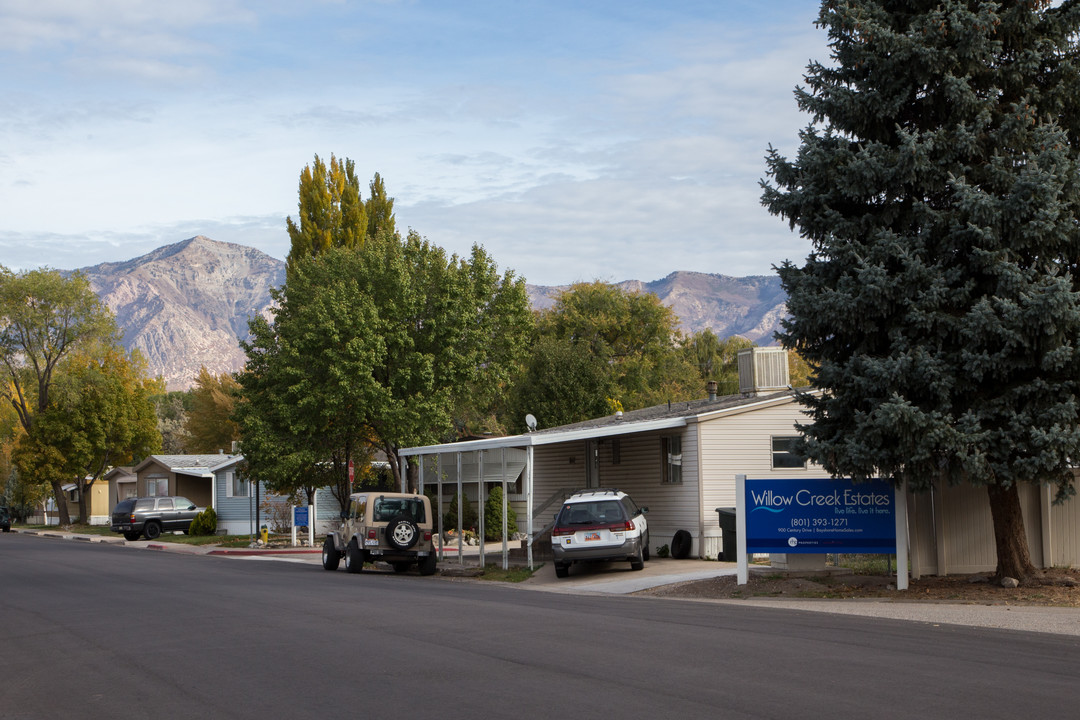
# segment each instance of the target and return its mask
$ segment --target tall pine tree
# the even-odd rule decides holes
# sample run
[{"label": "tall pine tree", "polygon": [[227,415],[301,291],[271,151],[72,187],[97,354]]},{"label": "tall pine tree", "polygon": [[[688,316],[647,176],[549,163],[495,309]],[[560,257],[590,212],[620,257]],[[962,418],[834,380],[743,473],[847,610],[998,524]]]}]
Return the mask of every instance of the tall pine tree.
[{"label": "tall pine tree", "polygon": [[807,454],[833,474],[861,478],[883,476],[924,491],[938,481],[985,485],[990,499],[1000,575],[1024,578],[1033,574],[1017,489],[1022,482],[1055,484],[1060,499],[1073,493],[1070,461],[1080,457],[1080,273],[1080,198],[1077,33],[1080,9],[1072,0],[1053,8],[1044,0],[989,2],[970,0],[823,1],[818,24],[828,30],[833,64],[810,63],[804,88],[796,90],[798,106],[813,117],[793,162],[770,148],[763,203],[813,243],[804,266],[785,262],[779,269],[791,314],[780,340],[810,361],[821,396],[805,397],[813,422],[802,427]]}]

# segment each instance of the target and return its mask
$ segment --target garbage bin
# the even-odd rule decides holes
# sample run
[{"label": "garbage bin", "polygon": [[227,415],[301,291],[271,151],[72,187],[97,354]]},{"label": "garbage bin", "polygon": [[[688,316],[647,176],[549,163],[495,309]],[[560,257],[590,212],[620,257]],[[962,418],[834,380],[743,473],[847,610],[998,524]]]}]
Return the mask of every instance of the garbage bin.
[{"label": "garbage bin", "polygon": [[737,558],[736,508],[721,508],[715,509],[718,514],[718,520],[720,528],[722,531],[722,552],[717,559],[727,562],[735,562]]}]

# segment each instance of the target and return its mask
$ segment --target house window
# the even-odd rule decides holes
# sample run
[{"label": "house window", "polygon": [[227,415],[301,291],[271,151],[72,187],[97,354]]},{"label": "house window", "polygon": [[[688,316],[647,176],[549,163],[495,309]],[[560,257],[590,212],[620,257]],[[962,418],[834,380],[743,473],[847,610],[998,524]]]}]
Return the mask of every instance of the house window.
[{"label": "house window", "polygon": [[252,488],[251,483],[239,472],[229,471],[225,473],[226,497],[250,497]]},{"label": "house window", "polygon": [[147,478],[147,496],[168,496],[168,477],[152,476]]},{"label": "house window", "polygon": [[661,438],[662,461],[663,465],[662,484],[680,484],[682,480],[682,460],[681,437],[677,436]]},{"label": "house window", "polygon": [[794,452],[795,445],[799,438],[796,436],[780,436],[772,438],[772,467],[775,469],[806,468],[806,459],[802,456]]}]

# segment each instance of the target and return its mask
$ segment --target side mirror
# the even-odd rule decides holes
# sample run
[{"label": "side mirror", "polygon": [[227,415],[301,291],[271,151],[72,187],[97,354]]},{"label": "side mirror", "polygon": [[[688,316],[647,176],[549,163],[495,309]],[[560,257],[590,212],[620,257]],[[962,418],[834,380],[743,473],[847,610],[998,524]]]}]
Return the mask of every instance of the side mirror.
[{"label": "side mirror", "polygon": [[644,506],[640,508],[639,509],[641,514],[644,515],[648,514],[649,510],[648,506]]}]

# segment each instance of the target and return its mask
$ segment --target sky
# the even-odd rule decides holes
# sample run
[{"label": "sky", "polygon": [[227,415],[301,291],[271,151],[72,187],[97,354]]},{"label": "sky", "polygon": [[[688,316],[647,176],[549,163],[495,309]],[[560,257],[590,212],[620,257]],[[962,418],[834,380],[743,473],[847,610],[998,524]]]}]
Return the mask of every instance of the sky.
[{"label": "sky", "polygon": [[813,25],[819,5],[809,0],[482,1],[462,0],[0,0],[0,264],[15,270],[43,267],[66,269],[129,259],[196,235],[247,245],[283,260],[290,249],[284,218],[296,218],[299,174],[316,156],[352,158],[364,189],[377,171],[394,201],[398,229],[410,228],[459,256],[482,244],[501,267],[542,286],[587,281],[658,280],[677,270],[738,276],[770,274],[786,258],[801,265],[810,244],[759,204],[769,144],[791,157],[809,118],[798,111],[793,94],[811,60],[829,61],[826,33]]}]

